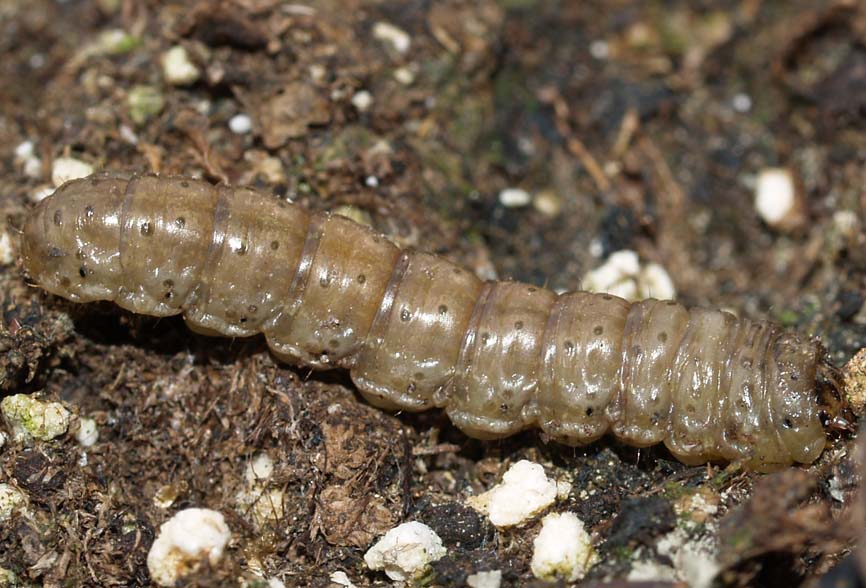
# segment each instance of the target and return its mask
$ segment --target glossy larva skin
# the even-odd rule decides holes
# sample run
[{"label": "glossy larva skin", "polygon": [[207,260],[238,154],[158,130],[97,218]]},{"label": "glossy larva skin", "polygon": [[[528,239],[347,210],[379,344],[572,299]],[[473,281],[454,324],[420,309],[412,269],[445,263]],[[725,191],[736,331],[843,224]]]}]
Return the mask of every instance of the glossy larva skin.
[{"label": "glossy larva skin", "polygon": [[69,182],[39,204],[28,217],[22,236],[22,257],[29,275],[46,290],[77,302],[111,300],[131,311],[158,316],[182,314],[191,328],[204,333],[241,337],[262,333],[277,357],[316,368],[346,367],[365,399],[383,408],[415,411],[441,407],[467,435],[490,440],[535,426],[560,443],[587,444],[610,432],[625,443],[641,447],[663,442],[681,461],[739,460],[760,471],[815,460],[826,444],[815,391],[818,345],[770,323],[739,320],[726,312],[685,308],[672,301],[646,300],[632,304],[613,296],[580,292],[560,294],[518,282],[481,282],[475,275],[438,256],[399,249],[383,237],[345,217],[308,213],[301,208],[243,188],[216,187],[196,180],[149,176],[126,179],[101,175]]}]

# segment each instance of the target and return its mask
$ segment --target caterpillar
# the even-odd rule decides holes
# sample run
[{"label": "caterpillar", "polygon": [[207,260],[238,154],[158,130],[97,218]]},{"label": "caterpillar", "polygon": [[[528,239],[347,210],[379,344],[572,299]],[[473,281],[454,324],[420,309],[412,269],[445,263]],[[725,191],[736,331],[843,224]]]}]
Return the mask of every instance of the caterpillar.
[{"label": "caterpillar", "polygon": [[628,445],[642,448],[662,442],[681,462],[738,461],[755,470],[767,470],[816,460],[826,445],[825,425],[832,414],[817,387],[824,355],[820,343],[770,323],[739,319],[724,311],[686,308],[676,302],[650,299],[632,303],[611,295],[576,291],[558,295],[546,289],[514,281],[484,282],[467,270],[437,255],[400,248],[369,228],[339,215],[315,213],[247,188],[222,186],[180,177],[96,175],[66,183],[30,211],[22,230],[21,255],[26,273],[46,291],[77,302],[109,300],[130,311],[155,316],[181,315],[195,332],[241,338],[262,333],[277,359],[317,369],[346,368],[361,394],[372,404],[388,410],[419,411],[439,406],[467,436],[484,439],[500,438],[534,426],[564,445],[586,445],[609,433]]}]

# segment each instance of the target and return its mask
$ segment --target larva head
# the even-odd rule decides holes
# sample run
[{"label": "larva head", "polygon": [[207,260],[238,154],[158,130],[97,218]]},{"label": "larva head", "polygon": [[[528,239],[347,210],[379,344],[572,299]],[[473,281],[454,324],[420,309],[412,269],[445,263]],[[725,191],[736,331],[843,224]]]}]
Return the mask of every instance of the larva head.
[{"label": "larva head", "polygon": [[769,404],[775,426],[780,439],[794,461],[802,463],[811,463],[820,455],[827,443],[820,416],[821,410],[816,389],[818,368],[821,352],[819,345],[810,340],[804,340],[792,333],[783,333],[772,346],[768,372],[768,381],[770,400]]},{"label": "larva head", "polygon": [[38,285],[52,293],[79,302],[113,299],[120,270],[119,258],[120,224],[121,208],[126,181],[117,178],[91,177],[65,183],[55,193],[41,201],[30,213],[24,224],[21,241],[21,253],[27,273]]}]

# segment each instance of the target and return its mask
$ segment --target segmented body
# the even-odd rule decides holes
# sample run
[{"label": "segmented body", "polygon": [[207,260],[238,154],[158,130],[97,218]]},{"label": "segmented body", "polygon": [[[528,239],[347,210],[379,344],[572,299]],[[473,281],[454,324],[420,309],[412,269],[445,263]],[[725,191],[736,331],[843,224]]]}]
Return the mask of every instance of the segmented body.
[{"label": "segmented body", "polygon": [[310,214],[300,207],[248,189],[217,186],[194,180],[146,175],[131,179],[98,175],[68,183],[33,209],[23,230],[22,255],[29,275],[46,290],[75,301],[111,300],[130,311],[157,316],[181,314],[195,331],[237,337],[263,333],[274,354],[285,361],[317,368],[346,367],[363,396],[379,407],[416,411],[440,406],[466,435],[482,438],[502,437],[535,426],[557,441],[574,445],[589,443],[610,432],[625,443],[641,447],[663,442],[681,461],[742,460],[757,470],[816,459],[825,444],[815,391],[819,345],[770,323],[738,319],[724,311],[688,309],[673,301],[644,300],[633,304],[611,295],[576,292],[562,294],[514,281],[485,282],[442,257],[412,250],[403,251],[368,228],[338,215]]}]

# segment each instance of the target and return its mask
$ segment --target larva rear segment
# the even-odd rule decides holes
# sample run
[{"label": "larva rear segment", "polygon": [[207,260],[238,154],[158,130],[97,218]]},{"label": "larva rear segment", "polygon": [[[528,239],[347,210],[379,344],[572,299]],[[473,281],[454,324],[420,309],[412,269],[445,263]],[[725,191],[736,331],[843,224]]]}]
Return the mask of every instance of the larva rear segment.
[{"label": "larva rear segment", "polygon": [[23,230],[22,257],[31,277],[50,292],[78,301],[111,300],[130,310],[158,316],[182,313],[192,328],[205,333],[245,337],[262,331],[277,357],[317,368],[347,367],[362,394],[374,404],[392,409],[418,410],[443,406],[455,424],[471,436],[494,439],[536,425],[557,441],[575,445],[588,443],[610,432],[624,442],[641,447],[663,442],[681,461],[740,460],[761,471],[817,458],[825,444],[815,386],[820,346],[769,324],[738,320],[728,313],[698,309],[689,311],[675,302],[648,300],[632,304],[612,296],[577,292],[560,295],[515,281],[486,283],[441,257],[412,251],[402,252],[380,235],[343,217],[309,213],[247,189],[219,187],[180,178],[136,177],[130,180],[102,176],[68,183],[34,209]]}]

